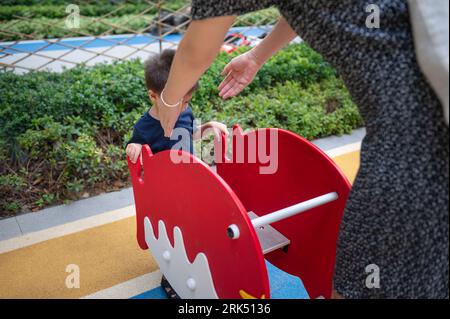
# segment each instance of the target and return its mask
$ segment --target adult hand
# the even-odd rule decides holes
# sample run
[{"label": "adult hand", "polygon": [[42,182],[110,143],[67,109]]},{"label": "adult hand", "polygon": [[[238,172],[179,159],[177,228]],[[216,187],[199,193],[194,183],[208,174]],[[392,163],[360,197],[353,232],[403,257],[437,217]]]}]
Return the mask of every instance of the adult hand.
[{"label": "adult hand", "polygon": [[168,107],[163,103],[159,97],[156,100],[156,108],[157,116],[164,131],[164,136],[170,138],[172,134],[175,125],[182,110],[183,106],[181,102],[180,105],[176,107]]},{"label": "adult hand", "polygon": [[236,57],[229,62],[225,67],[221,74],[226,76],[219,86],[219,96],[225,99],[235,96],[251,83],[262,65],[257,59],[254,53],[251,50],[247,52]]}]

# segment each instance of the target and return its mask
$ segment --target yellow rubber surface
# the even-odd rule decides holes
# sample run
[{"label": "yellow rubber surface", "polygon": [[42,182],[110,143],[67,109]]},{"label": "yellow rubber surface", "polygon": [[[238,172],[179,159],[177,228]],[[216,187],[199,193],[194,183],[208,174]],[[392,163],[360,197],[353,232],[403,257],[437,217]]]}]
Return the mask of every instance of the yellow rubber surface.
[{"label": "yellow rubber surface", "polygon": [[[50,240],[1,254],[0,255],[0,298],[78,298],[113,286],[123,282],[159,269],[148,251],[143,251],[138,247],[135,236],[135,218],[132,217]],[[354,179],[359,166],[359,151],[354,151],[334,158],[335,162],[339,165],[351,183]],[[75,264],[79,266],[80,272],[80,289],[70,289],[66,287],[66,279],[69,274],[65,270],[68,264]]]},{"label": "yellow rubber surface", "polygon": [[[0,298],[78,298],[112,286],[158,269],[156,264],[148,251],[142,251],[137,245],[135,237],[135,218],[132,217],[108,224],[26,247],[0,255]],[[79,266],[80,272],[80,288],[70,289],[66,287],[66,277],[70,275],[65,271],[68,264],[75,264]]]},{"label": "yellow rubber surface", "polygon": [[353,152],[347,153],[333,158],[334,162],[339,166],[346,176],[352,184],[357,174],[360,164],[360,151],[355,151]]}]

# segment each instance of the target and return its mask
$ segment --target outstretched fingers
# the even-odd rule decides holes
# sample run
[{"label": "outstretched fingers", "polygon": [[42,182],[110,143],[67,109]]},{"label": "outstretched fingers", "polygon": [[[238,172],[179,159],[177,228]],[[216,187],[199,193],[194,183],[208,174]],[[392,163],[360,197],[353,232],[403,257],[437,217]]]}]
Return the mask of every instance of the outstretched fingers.
[{"label": "outstretched fingers", "polygon": [[228,93],[238,82],[234,79],[235,78],[231,76],[230,80],[227,82],[221,90],[219,94],[222,98],[226,98],[225,95],[226,97]]},{"label": "outstretched fingers", "polygon": [[224,76],[230,73],[230,72],[232,68],[231,64],[232,64],[233,61],[232,61],[228,63],[224,68],[221,73],[222,76]]},{"label": "outstretched fingers", "polygon": [[245,85],[236,81],[235,81],[234,85],[230,87],[230,89],[221,97],[224,99],[225,99],[236,96],[238,94],[245,88]]},{"label": "outstretched fingers", "polygon": [[230,82],[232,78],[233,80],[233,76],[230,74],[228,74],[222,81],[219,85],[218,88],[220,92],[224,87],[225,85],[229,83],[229,80]]}]

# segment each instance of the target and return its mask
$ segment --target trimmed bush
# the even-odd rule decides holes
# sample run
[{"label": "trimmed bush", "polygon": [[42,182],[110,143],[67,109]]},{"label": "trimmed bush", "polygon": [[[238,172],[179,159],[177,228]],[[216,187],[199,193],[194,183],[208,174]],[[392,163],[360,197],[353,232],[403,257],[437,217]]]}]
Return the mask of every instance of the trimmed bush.
[{"label": "trimmed bush", "polygon": [[[67,17],[66,6],[70,3],[79,3],[80,16],[93,17],[102,16],[108,14],[113,17],[136,14],[138,14],[148,9],[147,14],[154,15],[157,11],[157,7],[144,2],[130,3],[131,2],[122,3],[106,2],[102,4],[93,2],[89,3],[77,1],[73,2],[63,1],[63,4],[50,4],[22,5],[0,6],[0,21],[6,21],[16,19],[18,17],[41,18],[59,19]],[[163,8],[173,10],[178,10],[187,4],[187,0],[174,0],[170,1],[166,1],[162,6]]]},{"label": "trimmed bush", "polygon": [[[34,72],[19,76],[8,71],[0,74],[0,214],[11,214],[21,210],[36,209],[55,203],[78,198],[85,193],[94,194],[107,190],[119,189],[129,183],[124,148],[131,135],[133,124],[150,106],[145,89],[142,63],[138,60],[92,66],[80,66],[60,73]],[[309,139],[348,132],[362,125],[361,118],[344,85],[336,73],[319,55],[304,44],[290,46],[271,59],[261,70],[254,82],[237,97],[223,102],[219,97],[217,87],[221,80],[220,71],[233,55],[220,54],[215,62],[202,78],[199,90],[195,93],[192,104],[196,117],[205,122],[211,120],[221,121],[230,126],[239,122],[244,129],[259,127],[281,127],[297,133]]]},{"label": "trimmed bush", "polygon": [[[6,6],[25,5],[23,6],[44,5],[67,5],[71,3],[83,5],[89,4],[93,5],[94,4],[100,6],[115,4],[129,3],[132,4],[144,4],[148,2],[145,0],[2,0],[2,5]],[[186,0],[165,0],[166,3],[177,2],[183,1],[186,2]]]}]

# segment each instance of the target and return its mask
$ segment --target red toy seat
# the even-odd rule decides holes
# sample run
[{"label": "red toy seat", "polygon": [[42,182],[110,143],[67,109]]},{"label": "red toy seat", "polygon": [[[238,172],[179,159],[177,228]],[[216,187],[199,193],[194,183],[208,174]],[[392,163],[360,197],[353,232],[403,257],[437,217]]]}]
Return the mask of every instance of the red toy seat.
[{"label": "red toy seat", "polygon": [[[262,250],[255,228],[247,214],[250,210],[260,217],[275,211],[332,192],[337,193],[337,199],[297,215],[276,222],[271,225],[291,241],[287,250],[276,250],[264,256],[278,268],[301,278],[311,298],[321,296],[328,298],[331,294],[337,235],[345,203],[351,186],[342,173],[326,155],[311,143],[290,132],[277,129],[263,129],[243,134],[239,127],[235,127],[233,133],[233,155],[229,161],[226,157],[226,140],[216,143],[217,174],[192,154],[179,151],[166,151],[153,155],[147,145],[142,149],[144,177],[141,176],[141,164],[128,162],[131,175],[136,207],[138,243],[142,249],[150,248],[162,271],[182,298],[239,298],[243,297],[270,298],[268,277]],[[276,156],[271,160],[272,167],[265,163],[266,157],[254,155],[264,151],[275,151]],[[239,233],[237,239],[230,238],[229,225],[234,225]]]},{"label": "red toy seat", "polygon": [[[252,211],[260,216],[330,192],[335,192],[340,196],[337,200],[272,224],[275,228],[291,241],[287,253],[280,250],[272,252],[265,256],[274,265],[290,274],[301,278],[311,298],[321,297],[330,298],[332,290],[332,279],[335,260],[336,244],[340,223],[345,205],[351,186],[344,174],[329,157],[313,144],[291,132],[278,129],[263,129],[243,134],[241,128],[235,125],[232,138],[234,148],[244,147],[244,154],[249,154],[249,141],[256,140],[257,151],[262,145],[270,154],[270,134],[275,135],[278,142],[278,166],[275,174],[260,174],[261,167],[268,166],[258,160],[252,164],[246,156],[243,163],[238,163],[237,154],[233,154],[231,162],[225,158],[225,140],[215,146],[221,148],[222,157],[217,159],[217,172],[230,186],[248,211]],[[258,141],[265,136],[265,141]]]}]

